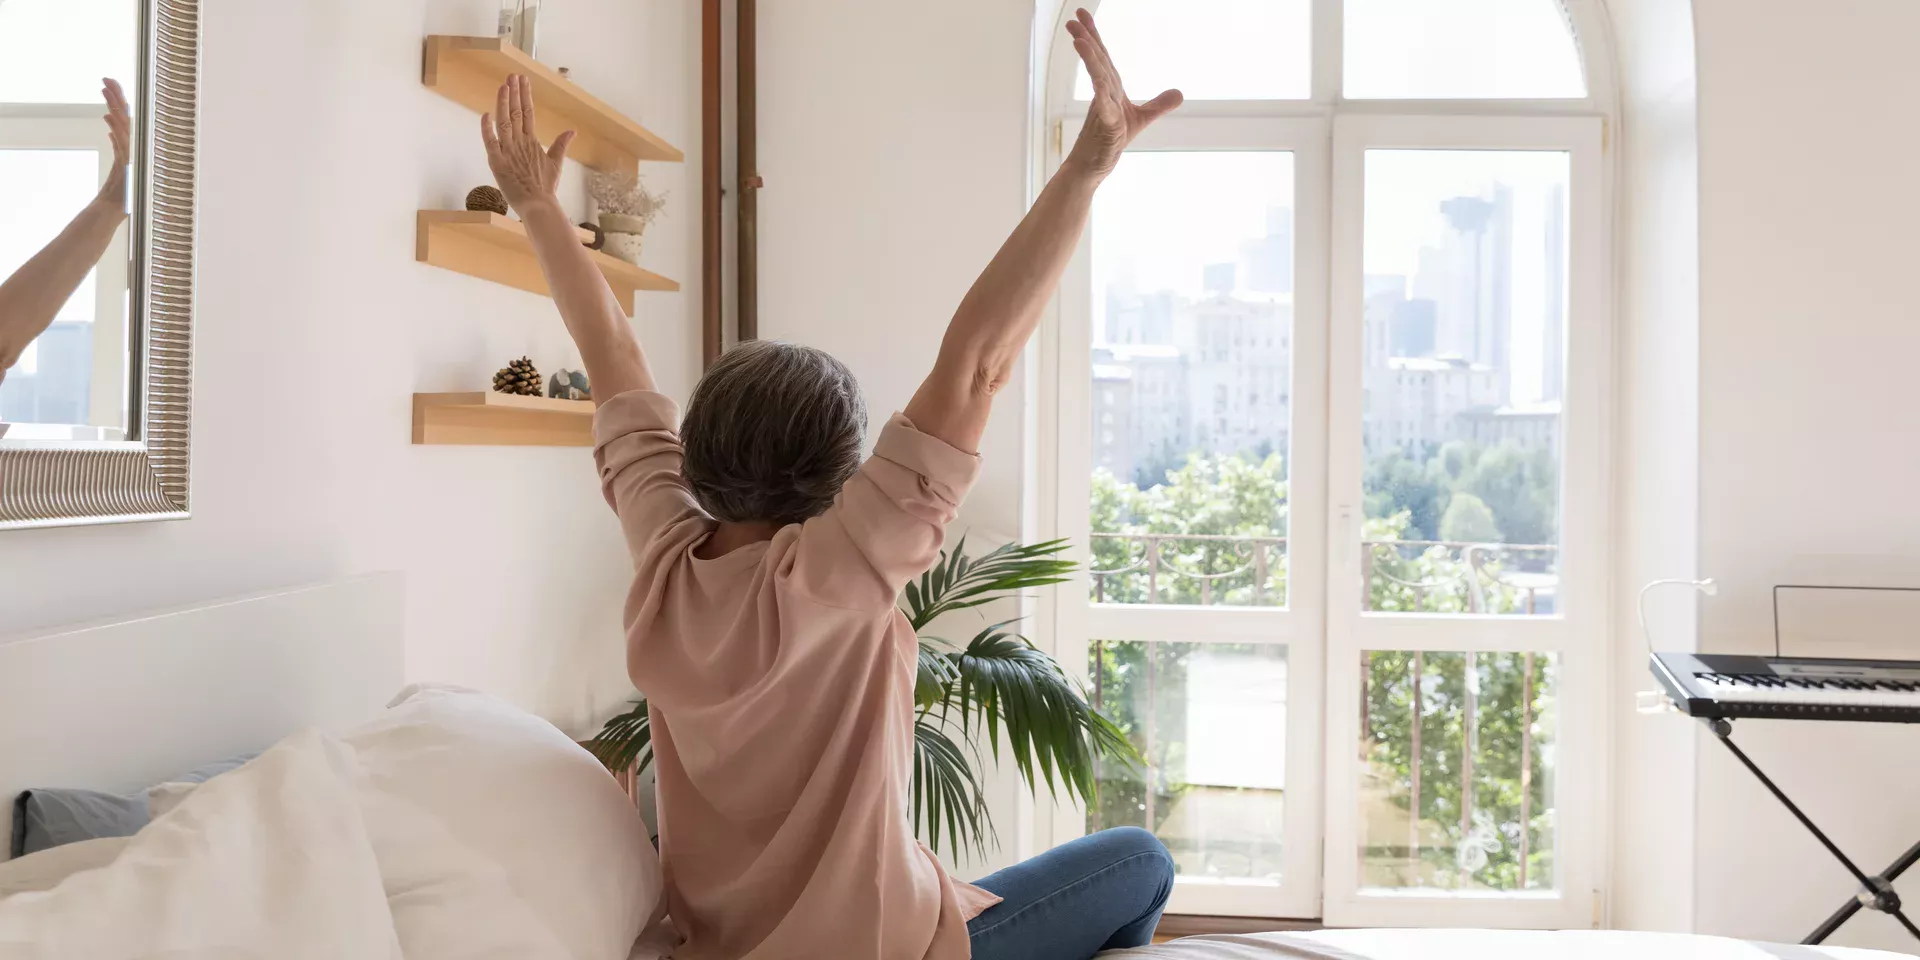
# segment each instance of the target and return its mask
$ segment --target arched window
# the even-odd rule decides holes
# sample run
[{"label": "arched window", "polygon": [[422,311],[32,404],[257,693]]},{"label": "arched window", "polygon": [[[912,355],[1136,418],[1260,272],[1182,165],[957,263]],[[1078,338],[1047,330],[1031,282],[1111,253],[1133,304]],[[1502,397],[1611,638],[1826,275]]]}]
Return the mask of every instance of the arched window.
[{"label": "arched window", "polygon": [[[1166,840],[1180,868],[1176,911],[1324,919],[1331,924],[1585,925],[1599,884],[1606,567],[1604,432],[1610,335],[1607,129],[1613,80],[1595,0],[1105,0],[1094,11],[1130,91],[1139,98],[1179,86],[1189,103],[1143,135],[1104,186],[1040,353],[1059,388],[1041,392],[1051,527],[1087,547],[1088,586],[1055,604],[1052,642],[1149,760],[1145,771],[1106,770],[1097,809],[1051,819],[1055,843],[1092,828],[1144,825]],[[1045,171],[1077,135],[1089,87],[1068,42],[1044,53]]]}]

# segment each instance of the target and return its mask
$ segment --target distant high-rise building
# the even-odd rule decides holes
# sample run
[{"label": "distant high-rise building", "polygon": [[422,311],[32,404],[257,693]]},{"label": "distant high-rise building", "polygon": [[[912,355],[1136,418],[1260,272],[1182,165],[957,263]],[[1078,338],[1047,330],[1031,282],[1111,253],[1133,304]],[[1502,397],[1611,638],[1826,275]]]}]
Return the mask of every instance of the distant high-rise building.
[{"label": "distant high-rise building", "polygon": [[1367,364],[1375,367],[1387,357],[1429,357],[1435,354],[1436,302],[1427,298],[1408,299],[1409,277],[1397,274],[1366,274],[1363,279],[1367,323],[1377,325],[1379,332],[1369,334],[1370,339],[1377,336],[1378,342],[1368,348],[1378,354],[1378,360],[1370,359]]},{"label": "distant high-rise building", "polygon": [[1186,408],[1190,432],[1185,449],[1215,455],[1286,452],[1291,429],[1292,309],[1290,298],[1210,297],[1182,311],[1176,337],[1186,361]]},{"label": "distant high-rise building", "polygon": [[1443,280],[1437,293],[1436,352],[1441,357],[1453,356],[1495,370],[1500,380],[1502,403],[1510,391],[1510,345],[1512,245],[1512,192],[1504,184],[1495,184],[1492,199],[1462,196],[1443,201],[1439,208],[1447,227],[1439,254]]},{"label": "distant high-rise building", "polygon": [[1391,321],[1390,350],[1392,357],[1432,357],[1435,353],[1437,303],[1429,299],[1400,300],[1396,305]]},{"label": "distant high-rise building", "polygon": [[1116,287],[1108,289],[1106,300],[1106,342],[1116,344],[1167,344],[1173,341],[1174,293],[1164,290],[1142,295]]},{"label": "distant high-rise building", "polygon": [[1133,395],[1133,372],[1127,365],[1099,362],[1112,357],[1108,351],[1096,351],[1096,361],[1092,366],[1093,386],[1093,461],[1095,466],[1106,470],[1124,481],[1131,478],[1134,463],[1133,442],[1133,419],[1137,408]]},{"label": "distant high-rise building", "polygon": [[1243,241],[1240,247],[1240,274],[1244,289],[1252,293],[1289,294],[1293,293],[1294,241],[1294,220],[1292,207],[1280,205],[1268,206],[1266,235],[1262,238]]},{"label": "distant high-rise building", "polygon": [[1093,448],[1095,466],[1104,467],[1123,482],[1135,482],[1143,488],[1165,482],[1163,470],[1178,466],[1189,448],[1188,363],[1180,348],[1172,345],[1096,347],[1093,356],[1094,397]]},{"label": "distant high-rise building", "polygon": [[1205,265],[1203,269],[1203,288],[1208,295],[1222,296],[1234,293],[1236,289],[1237,264],[1231,263],[1215,263]]},{"label": "distant high-rise building", "polygon": [[1410,456],[1426,456],[1432,449],[1451,440],[1468,439],[1466,413],[1498,406],[1499,372],[1456,358],[1416,358],[1390,357],[1384,363],[1364,371],[1363,448],[1368,456],[1377,456],[1389,450],[1399,450]]},{"label": "distant high-rise building", "polygon": [[1543,328],[1541,401],[1560,401],[1564,395],[1566,306],[1568,297],[1567,282],[1567,200],[1565,186],[1556,184],[1549,189],[1546,200],[1544,306],[1542,316]]},{"label": "distant high-rise building", "polygon": [[59,321],[50,325],[35,342],[36,357],[33,374],[11,374],[0,386],[0,421],[20,423],[87,424],[90,399],[93,324],[88,322]]},{"label": "distant high-rise building", "polygon": [[1363,295],[1369,302],[1378,297],[1404,301],[1407,297],[1408,277],[1398,274],[1374,274],[1370,273],[1363,276]]},{"label": "distant high-rise building", "polygon": [[1417,266],[1409,288],[1409,298],[1437,300],[1443,295],[1446,279],[1446,266],[1443,252],[1437,247],[1424,246],[1419,249]]}]

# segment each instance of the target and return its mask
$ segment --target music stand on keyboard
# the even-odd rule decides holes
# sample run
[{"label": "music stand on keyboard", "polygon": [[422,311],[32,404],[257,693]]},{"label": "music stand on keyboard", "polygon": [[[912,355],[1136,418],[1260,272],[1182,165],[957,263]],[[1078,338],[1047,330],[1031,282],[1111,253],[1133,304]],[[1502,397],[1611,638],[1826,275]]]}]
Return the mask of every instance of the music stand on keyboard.
[{"label": "music stand on keyboard", "polygon": [[[1889,914],[1916,938],[1920,940],[1920,929],[1903,913],[1901,899],[1892,887],[1893,881],[1920,860],[1920,842],[1910,847],[1878,875],[1869,876],[1839,849],[1835,843],[1785,794],[1731,738],[1732,724],[1727,718],[1702,718],[1702,722],[1832,856],[1854,877],[1860,888],[1854,897],[1835,911],[1801,942],[1806,945],[1818,945],[1862,909],[1873,909]],[[1773,587],[1773,610],[1776,659],[1781,656],[1779,601],[1781,589],[1920,593],[1920,588],[1781,584]]]}]

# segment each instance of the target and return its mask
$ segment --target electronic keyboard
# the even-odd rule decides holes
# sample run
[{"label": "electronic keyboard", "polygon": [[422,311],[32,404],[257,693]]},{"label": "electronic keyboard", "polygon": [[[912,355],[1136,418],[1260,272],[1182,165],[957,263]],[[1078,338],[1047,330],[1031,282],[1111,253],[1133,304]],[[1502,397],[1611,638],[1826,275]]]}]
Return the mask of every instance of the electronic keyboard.
[{"label": "electronic keyboard", "polygon": [[1761,718],[1906,723],[1920,723],[1920,662],[1670,653],[1651,654],[1651,670],[1681,711],[1696,718]]}]

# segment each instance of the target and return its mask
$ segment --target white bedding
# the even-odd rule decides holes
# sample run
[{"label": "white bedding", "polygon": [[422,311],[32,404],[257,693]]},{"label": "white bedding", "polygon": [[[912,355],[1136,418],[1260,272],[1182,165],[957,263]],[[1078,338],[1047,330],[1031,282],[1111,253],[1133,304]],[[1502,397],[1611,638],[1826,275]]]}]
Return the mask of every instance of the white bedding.
[{"label": "white bedding", "polygon": [[23,893],[0,899],[0,958],[95,958],[397,958],[401,956],[379,870],[355,793],[360,769],[351,747],[311,732],[289,738],[236,773],[210,782],[169,815],[139,833],[108,866],[75,874],[50,891]]},{"label": "white bedding", "polygon": [[1705,936],[1609,931],[1347,930],[1286,934],[1280,933],[1192,937],[1152,946],[1102,954],[1103,960],[1895,960],[1909,955],[1861,949],[1762,944]]},{"label": "white bedding", "polygon": [[[292,736],[241,768],[200,785],[114,852],[104,849],[52,886],[28,876],[11,896],[0,883],[0,960],[319,958],[434,960],[621,960],[659,957],[634,945],[660,896],[659,868],[639,815],[598,762],[549,725],[489,696],[446,688],[415,688],[380,717],[338,739],[313,731]],[[23,869],[54,871],[61,864],[22,859]]]}]

